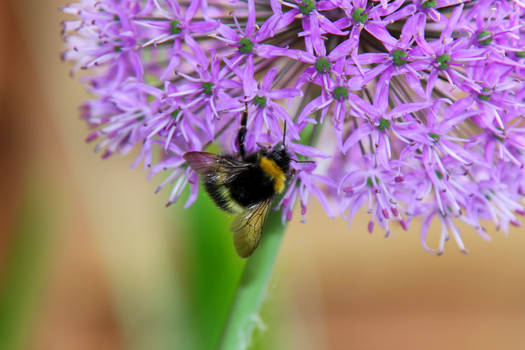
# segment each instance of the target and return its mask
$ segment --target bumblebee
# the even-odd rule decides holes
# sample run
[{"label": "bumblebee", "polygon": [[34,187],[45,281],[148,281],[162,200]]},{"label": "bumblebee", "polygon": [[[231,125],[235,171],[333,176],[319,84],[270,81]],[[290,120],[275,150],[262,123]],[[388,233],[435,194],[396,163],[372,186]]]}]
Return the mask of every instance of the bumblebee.
[{"label": "bumblebee", "polygon": [[229,155],[220,155],[204,152],[187,152],[183,156],[190,166],[194,170],[200,175],[207,192],[219,208],[227,212],[237,214],[230,229],[234,234],[234,245],[238,255],[243,258],[249,257],[257,247],[260,241],[263,227],[269,211],[270,206],[275,196],[283,192],[289,174],[291,158],[286,148],[284,138],[280,149],[262,149],[254,153],[246,154],[244,143],[247,127],[247,111],[245,110],[241,118],[241,126],[238,132],[237,137],[240,158]]}]

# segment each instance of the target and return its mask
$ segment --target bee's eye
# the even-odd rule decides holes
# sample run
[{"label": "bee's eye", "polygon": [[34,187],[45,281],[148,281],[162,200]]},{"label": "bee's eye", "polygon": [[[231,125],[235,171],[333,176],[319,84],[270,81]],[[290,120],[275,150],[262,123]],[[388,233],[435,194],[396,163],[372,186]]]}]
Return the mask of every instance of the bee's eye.
[{"label": "bee's eye", "polygon": [[287,151],[284,149],[280,149],[282,150],[276,150],[272,152],[271,152],[270,156],[279,166],[286,173],[289,169],[290,160],[291,160],[289,155]]}]

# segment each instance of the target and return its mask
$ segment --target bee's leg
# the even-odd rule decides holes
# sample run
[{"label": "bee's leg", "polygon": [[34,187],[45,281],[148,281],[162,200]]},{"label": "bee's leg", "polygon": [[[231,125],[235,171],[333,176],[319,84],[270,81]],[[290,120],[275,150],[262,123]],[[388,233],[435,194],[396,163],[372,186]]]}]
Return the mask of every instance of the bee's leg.
[{"label": "bee's leg", "polygon": [[287,127],[287,123],[285,120],[284,125],[283,137],[282,144],[282,148],[285,149],[286,147],[286,135]]},{"label": "bee's leg", "polygon": [[244,143],[245,137],[247,130],[246,123],[247,125],[247,104],[245,104],[246,107],[242,114],[241,121],[241,125],[239,131],[238,130],[237,140],[239,147],[240,154],[242,159],[245,160],[245,152]]}]

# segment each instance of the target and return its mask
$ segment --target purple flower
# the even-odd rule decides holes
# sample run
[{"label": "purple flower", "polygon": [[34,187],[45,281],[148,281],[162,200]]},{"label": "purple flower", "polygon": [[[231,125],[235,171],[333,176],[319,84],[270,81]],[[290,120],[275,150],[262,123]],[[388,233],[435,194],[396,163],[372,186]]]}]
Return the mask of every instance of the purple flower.
[{"label": "purple flower", "polygon": [[[202,21],[193,19],[200,7],[199,1],[192,1],[183,13],[178,1],[167,1],[167,8],[165,9],[159,5],[159,1],[153,1],[154,5],[160,16],[155,18],[145,17],[138,17],[134,18],[134,22],[139,25],[145,27],[146,31],[145,36],[151,38],[142,44],[143,48],[153,44],[155,46],[167,43],[172,44],[172,48],[168,51],[170,56],[168,64],[159,78],[162,80],[168,79],[173,71],[178,68],[182,58],[181,54],[183,42],[193,47],[199,46],[192,37],[203,35],[212,31],[218,27],[218,23],[211,20]],[[150,8],[154,10],[151,6],[144,6]]]},{"label": "purple flower", "polygon": [[[82,68],[89,72],[81,79],[95,98],[82,105],[82,116],[92,130],[87,138],[105,158],[139,149],[133,166],[143,163],[151,176],[164,174],[158,189],[171,186],[170,205],[189,187],[187,206],[195,201],[199,186],[197,175],[182,158],[186,152],[204,150],[214,142],[227,154],[239,153],[236,135],[246,106],[248,115],[245,143],[248,152],[277,145],[284,139],[292,158],[309,162],[292,161],[289,182],[275,208],[281,208],[283,222],[292,219],[293,209],[298,203],[304,221],[310,197],[319,201],[329,216],[340,215],[350,222],[361,208],[367,208],[369,233],[379,226],[388,236],[398,228],[407,230],[414,219],[422,220],[420,239],[424,249],[441,255],[450,237],[462,251],[467,251],[457,223],[462,222],[474,228],[483,239],[490,239],[492,231],[520,225],[520,216],[524,215],[525,177],[525,4],[521,1],[489,0],[282,0],[271,0],[267,3],[193,0],[185,3],[173,0],[83,0],[64,7],[63,11],[74,17],[64,23],[65,60],[73,62],[72,73]],[[437,239],[427,237],[434,221],[442,226]]]},{"label": "purple flower", "polygon": [[[246,102],[249,102],[254,107],[248,111],[252,117],[251,122],[248,126],[248,131],[246,137],[246,146],[248,150],[256,150],[256,144],[265,141],[261,138],[267,130],[273,130],[278,133],[274,136],[281,139],[283,137],[280,124],[287,123],[287,136],[298,139],[300,135],[293,120],[285,109],[281,105],[277,103],[278,100],[287,99],[302,95],[301,91],[294,88],[272,89],[272,84],[278,71],[277,67],[269,69],[260,83],[253,78],[253,69],[248,66],[240,77],[243,82],[243,88]],[[246,72],[252,72],[250,76]]]}]

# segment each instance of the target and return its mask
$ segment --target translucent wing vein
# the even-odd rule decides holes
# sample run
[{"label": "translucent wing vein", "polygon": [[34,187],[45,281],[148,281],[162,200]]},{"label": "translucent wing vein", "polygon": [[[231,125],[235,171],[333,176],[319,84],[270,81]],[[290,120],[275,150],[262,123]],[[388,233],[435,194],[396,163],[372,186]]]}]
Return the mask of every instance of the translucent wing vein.
[{"label": "translucent wing vein", "polygon": [[247,209],[236,217],[231,227],[231,230],[234,234],[234,245],[239,256],[245,258],[250,256],[257,247],[260,241],[262,234],[262,230],[270,207],[271,199],[264,201]]}]

